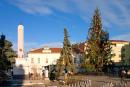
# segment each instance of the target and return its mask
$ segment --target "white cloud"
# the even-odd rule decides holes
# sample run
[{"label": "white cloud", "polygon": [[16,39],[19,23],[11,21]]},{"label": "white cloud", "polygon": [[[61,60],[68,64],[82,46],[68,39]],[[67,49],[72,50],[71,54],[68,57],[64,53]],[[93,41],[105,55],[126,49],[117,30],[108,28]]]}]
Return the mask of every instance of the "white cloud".
[{"label": "white cloud", "polygon": [[[35,42],[25,42],[24,44],[24,48],[25,52],[27,52],[31,50],[31,49],[40,48],[48,46],[49,47],[53,47],[51,48],[55,47],[59,47],[62,48],[63,46],[63,42],[51,42],[42,44]],[[13,49],[17,51],[17,43],[15,43],[14,42]],[[71,44],[73,44],[77,42],[71,41]]]},{"label": "white cloud", "polygon": [[52,12],[53,11],[46,6],[41,4],[42,2],[42,0],[15,0],[10,3],[16,6],[25,12],[32,14],[51,14]]},{"label": "white cloud", "polygon": [[[25,42],[24,45],[24,49],[25,53],[31,50],[31,49],[40,48],[45,46],[52,47],[63,47],[63,43],[59,42],[53,42],[41,44],[36,42]],[[17,50],[17,43],[14,43],[13,48],[16,52]]]},{"label": "white cloud", "polygon": [[[24,45],[24,51],[27,52],[33,48],[38,48],[40,44],[35,42],[25,42]],[[17,51],[18,45],[19,44],[15,43],[13,45],[13,49]]]},{"label": "white cloud", "polygon": [[123,40],[130,41],[130,33],[125,34],[120,35],[116,36],[110,38],[113,40]]},{"label": "white cloud", "polygon": [[[116,30],[121,29],[128,29],[128,27],[130,27],[130,9],[130,4],[129,0],[96,0],[12,0],[10,1],[8,0],[9,2],[17,7],[23,11],[28,13],[31,14],[38,15],[36,14],[43,15],[53,15],[57,16],[56,14],[57,10],[59,12],[67,13],[68,14],[77,15],[86,22],[92,23],[91,22],[90,18],[91,19],[93,14],[96,7],[99,7],[101,11],[101,15],[103,20],[103,26],[108,29],[112,29],[112,27],[116,27]],[[60,16],[64,19],[66,17]]]},{"label": "white cloud", "polygon": [[95,8],[98,7],[101,9],[101,12],[103,16],[104,25],[108,27],[110,27],[110,23],[111,25],[115,25],[120,27],[127,26],[125,27],[130,27],[130,16],[129,4],[130,6],[129,0],[111,0],[107,1],[103,0],[14,0],[9,2],[11,2],[11,3],[19,8],[24,11],[31,14],[50,15],[50,14],[54,15],[56,10],[57,11],[58,11],[66,13],[74,14],[79,15],[83,20],[84,18],[86,22],[88,17],[89,19],[92,14]]},{"label": "white cloud", "polygon": [[[48,43],[45,43],[39,46],[42,47],[46,46],[51,47],[61,47],[62,49],[63,45],[63,42],[52,42]],[[71,41],[71,44],[73,44],[77,42]]]},{"label": "white cloud", "polygon": [[119,27],[123,27],[121,28],[126,27],[130,27],[130,15],[129,17],[130,12],[129,7],[128,8],[125,4],[128,2],[126,1],[127,2],[123,1],[119,0],[120,1],[115,0],[110,3],[108,5],[107,11],[103,10],[104,18],[105,22],[106,20],[108,24],[109,22],[111,25],[115,25]]},{"label": "white cloud", "polygon": [[49,43],[45,43],[40,46],[42,47],[46,46],[51,47],[63,47],[63,43],[59,42],[51,42]]}]

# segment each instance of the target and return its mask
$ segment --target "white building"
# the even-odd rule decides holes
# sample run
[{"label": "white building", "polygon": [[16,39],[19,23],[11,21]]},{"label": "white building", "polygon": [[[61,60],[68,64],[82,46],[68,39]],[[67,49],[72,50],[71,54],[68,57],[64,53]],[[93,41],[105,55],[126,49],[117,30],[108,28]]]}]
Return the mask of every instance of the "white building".
[{"label": "white building", "polygon": [[76,72],[83,72],[83,69],[81,67],[83,61],[83,57],[85,44],[83,43],[78,43],[80,44],[76,44],[72,46],[72,51],[73,49],[72,53],[73,51],[73,55],[72,55],[74,59],[74,63],[76,68]]},{"label": "white building", "polygon": [[58,58],[59,60],[60,56],[61,48],[55,48],[43,47],[45,48],[34,49],[30,51],[29,50],[28,57],[28,61],[30,65],[31,67],[32,65],[31,71],[29,72],[33,73],[33,69],[36,68],[36,72],[38,73],[42,73],[42,71],[46,69],[44,68],[50,65],[55,65],[57,61]]}]

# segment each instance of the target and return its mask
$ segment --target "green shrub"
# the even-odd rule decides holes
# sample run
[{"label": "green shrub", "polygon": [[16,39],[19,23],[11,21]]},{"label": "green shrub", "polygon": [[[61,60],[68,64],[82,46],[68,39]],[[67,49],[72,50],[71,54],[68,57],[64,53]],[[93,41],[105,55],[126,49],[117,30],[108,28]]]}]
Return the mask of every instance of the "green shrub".
[{"label": "green shrub", "polygon": [[96,70],[94,65],[88,64],[85,66],[86,71],[89,72],[95,72]]}]

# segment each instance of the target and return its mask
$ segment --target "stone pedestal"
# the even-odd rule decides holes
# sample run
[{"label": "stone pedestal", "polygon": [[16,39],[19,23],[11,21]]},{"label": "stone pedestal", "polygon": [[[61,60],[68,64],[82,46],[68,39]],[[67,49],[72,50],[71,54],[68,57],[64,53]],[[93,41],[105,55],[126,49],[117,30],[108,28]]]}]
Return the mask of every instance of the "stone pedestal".
[{"label": "stone pedestal", "polygon": [[48,70],[46,69],[44,73],[45,73],[45,78],[44,79],[45,81],[49,81],[48,74]]},{"label": "stone pedestal", "polygon": [[28,59],[22,58],[16,58],[15,61],[16,61],[14,65],[13,66],[13,74],[16,75],[28,75],[29,73],[29,64],[27,60]]},{"label": "stone pedestal", "polygon": [[44,80],[49,80],[49,78],[44,78]]},{"label": "stone pedestal", "polygon": [[49,84],[50,82],[49,78],[44,78],[44,80],[45,84]]},{"label": "stone pedestal", "polygon": [[46,68],[45,73],[45,78],[48,78],[48,70]]}]

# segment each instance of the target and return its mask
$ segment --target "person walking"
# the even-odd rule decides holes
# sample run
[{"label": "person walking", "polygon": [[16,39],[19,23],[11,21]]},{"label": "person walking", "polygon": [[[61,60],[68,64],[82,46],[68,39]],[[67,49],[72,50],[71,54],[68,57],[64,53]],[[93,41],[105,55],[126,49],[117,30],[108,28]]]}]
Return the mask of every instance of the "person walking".
[{"label": "person walking", "polygon": [[125,81],[126,73],[125,69],[122,69],[120,75],[121,73],[120,77],[121,75],[121,84],[124,86],[122,87],[126,87],[127,82]]}]

